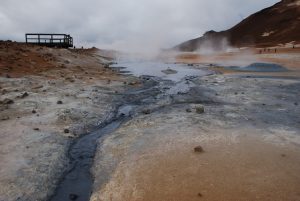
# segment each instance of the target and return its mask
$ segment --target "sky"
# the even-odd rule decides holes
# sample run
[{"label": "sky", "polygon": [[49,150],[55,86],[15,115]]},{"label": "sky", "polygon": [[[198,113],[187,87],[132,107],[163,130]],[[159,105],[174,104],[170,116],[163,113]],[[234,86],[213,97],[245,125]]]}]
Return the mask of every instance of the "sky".
[{"label": "sky", "polygon": [[0,0],[0,40],[14,40],[23,42],[25,33],[67,33],[74,37],[74,43],[78,46],[90,47],[95,46],[102,49],[131,50],[137,50],[144,49],[153,50],[163,48],[168,48],[190,39],[198,37],[209,30],[221,31],[229,28],[236,24],[251,14],[274,4],[279,0]]}]

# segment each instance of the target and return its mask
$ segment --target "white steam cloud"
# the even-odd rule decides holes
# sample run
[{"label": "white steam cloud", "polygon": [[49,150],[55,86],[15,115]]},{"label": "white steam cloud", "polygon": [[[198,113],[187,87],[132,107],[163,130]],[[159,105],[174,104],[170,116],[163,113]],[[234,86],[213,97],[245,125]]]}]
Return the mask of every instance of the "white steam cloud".
[{"label": "white steam cloud", "polygon": [[161,48],[167,48],[189,39],[198,37],[208,30],[214,30],[219,31],[229,28],[238,22],[243,18],[259,10],[278,2],[278,0],[253,0],[249,1],[233,0],[211,0],[209,1],[197,0],[91,0],[1,0],[0,5],[0,39],[4,40],[8,39],[20,41],[24,41],[24,33],[31,32],[70,33],[74,38],[76,46],[96,46],[100,48],[105,48],[122,50],[126,51],[130,50],[135,51],[154,52]]}]

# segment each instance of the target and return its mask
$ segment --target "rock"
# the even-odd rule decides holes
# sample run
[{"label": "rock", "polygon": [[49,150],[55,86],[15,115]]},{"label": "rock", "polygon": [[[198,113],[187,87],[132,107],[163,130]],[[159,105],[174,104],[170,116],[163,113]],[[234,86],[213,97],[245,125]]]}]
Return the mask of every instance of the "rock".
[{"label": "rock", "polygon": [[75,194],[70,194],[69,197],[70,200],[76,200],[79,196]]},{"label": "rock", "polygon": [[200,193],[198,193],[198,196],[200,197],[204,196]]},{"label": "rock", "polygon": [[20,96],[17,97],[21,98],[24,98],[30,95],[26,92],[24,93]]},{"label": "rock", "polygon": [[37,128],[34,128],[35,131],[39,131],[41,129]]},{"label": "rock", "polygon": [[187,113],[191,113],[192,112],[191,108],[187,108],[186,111]]},{"label": "rock", "polygon": [[56,104],[62,104],[64,103],[60,100],[56,102],[58,103]]},{"label": "rock", "polygon": [[194,148],[194,152],[201,153],[205,152],[204,151],[204,149],[200,146],[198,146]]},{"label": "rock", "polygon": [[132,85],[131,86],[139,84],[139,82],[135,81],[131,82],[129,82],[128,85]]},{"label": "rock", "polygon": [[36,110],[32,110],[32,113],[35,114],[36,112]]},{"label": "rock", "polygon": [[147,115],[151,113],[151,110],[149,109],[143,109],[142,112],[143,114],[147,114]]},{"label": "rock", "polygon": [[9,116],[3,116],[2,118],[1,116],[1,121],[9,120],[10,119]]},{"label": "rock", "polygon": [[12,77],[8,74],[6,74],[6,78],[10,78]]},{"label": "rock", "polygon": [[296,102],[293,104],[296,106],[298,106],[298,103]]},{"label": "rock", "polygon": [[64,133],[70,133],[69,129],[64,129]]},{"label": "rock", "polygon": [[43,85],[39,85],[32,87],[32,89],[38,89],[43,88]]},{"label": "rock", "polygon": [[6,98],[2,101],[0,101],[0,104],[4,104],[9,105],[7,104],[12,104],[15,102],[13,100]]},{"label": "rock", "polygon": [[205,112],[204,106],[200,105],[196,105],[195,107],[196,113],[201,114]]}]

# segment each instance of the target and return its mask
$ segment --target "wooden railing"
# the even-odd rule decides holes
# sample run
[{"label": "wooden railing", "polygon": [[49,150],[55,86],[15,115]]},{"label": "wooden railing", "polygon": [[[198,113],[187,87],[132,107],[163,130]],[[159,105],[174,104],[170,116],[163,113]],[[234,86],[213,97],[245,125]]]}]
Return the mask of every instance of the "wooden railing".
[{"label": "wooden railing", "polygon": [[25,34],[26,43],[32,44],[36,44],[49,47],[59,47],[64,48],[73,47],[73,39],[70,35],[66,34],[46,34],[32,33],[29,33]]}]

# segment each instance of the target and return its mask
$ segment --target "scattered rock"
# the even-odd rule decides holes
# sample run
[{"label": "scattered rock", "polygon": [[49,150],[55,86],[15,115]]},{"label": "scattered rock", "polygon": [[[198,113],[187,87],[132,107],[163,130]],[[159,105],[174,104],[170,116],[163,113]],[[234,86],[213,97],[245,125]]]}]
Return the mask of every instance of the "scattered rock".
[{"label": "scattered rock", "polygon": [[19,98],[23,98],[22,99],[30,95],[26,92],[21,95],[17,97]]},{"label": "scattered rock", "polygon": [[6,74],[6,78],[10,78],[12,77],[8,74]]},{"label": "scattered rock", "polygon": [[70,133],[70,130],[68,129],[64,129],[64,133]]},{"label": "scattered rock", "polygon": [[37,128],[34,128],[35,131],[39,131],[41,129]]},{"label": "scattered rock", "polygon": [[9,120],[10,119],[9,116],[3,116],[2,118],[1,116],[1,121]]},{"label": "scattered rock", "polygon": [[296,106],[298,106],[298,103],[296,102],[293,104]]},{"label": "scattered rock", "polygon": [[12,104],[15,102],[13,100],[6,98],[2,101],[0,101],[0,104],[4,104],[9,105],[7,104]]},{"label": "scattered rock", "polygon": [[70,194],[69,197],[70,200],[76,200],[79,196],[75,194]]},{"label": "scattered rock", "polygon": [[32,110],[32,113],[35,114],[36,112],[36,110]]},{"label": "scattered rock", "polygon": [[191,113],[192,112],[191,108],[187,108],[186,111],[186,112]]},{"label": "scattered rock", "polygon": [[34,87],[31,88],[34,89],[38,89],[43,88],[43,85],[38,85]]},{"label": "scattered rock", "polygon": [[147,115],[151,113],[151,110],[149,109],[143,109],[142,112],[143,114],[147,114]]},{"label": "scattered rock", "polygon": [[204,196],[200,193],[198,193],[198,196],[200,197]]},{"label": "scattered rock", "polygon": [[56,102],[58,103],[56,104],[62,104],[64,103],[60,100]]},{"label": "scattered rock", "polygon": [[200,146],[198,146],[194,148],[194,152],[201,153],[205,152],[204,151],[204,149]]},{"label": "scattered rock", "polygon": [[199,105],[198,105],[194,108],[196,109],[196,113],[201,114],[205,112],[204,107],[205,106]]}]

